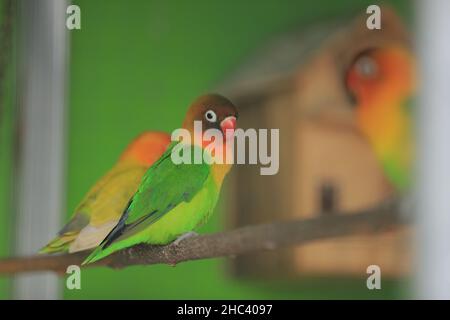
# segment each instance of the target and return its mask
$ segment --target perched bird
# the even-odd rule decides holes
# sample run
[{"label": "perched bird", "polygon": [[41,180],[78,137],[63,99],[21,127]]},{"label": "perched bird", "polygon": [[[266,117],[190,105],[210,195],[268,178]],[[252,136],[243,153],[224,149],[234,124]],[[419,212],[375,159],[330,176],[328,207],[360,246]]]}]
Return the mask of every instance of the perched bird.
[{"label": "perched bird", "polygon": [[[182,143],[184,152],[191,148],[193,152],[200,150],[205,154],[208,150],[204,139],[200,139],[200,143],[188,141],[173,142],[164,154],[146,173],[143,178],[138,190],[131,200],[117,225],[104,240],[101,244],[83,263],[91,263],[105,257],[118,250],[140,243],[145,243],[159,245],[167,244],[177,239],[180,240],[192,233],[191,231],[205,222],[212,212],[218,199],[223,180],[230,169],[231,164],[206,163],[192,164],[185,163],[175,164],[171,156],[172,150]],[[206,95],[199,98],[190,106],[182,126],[194,137],[194,121],[200,121],[203,133],[208,129],[216,129],[222,132],[224,151],[230,144],[233,135],[229,135],[236,128],[237,111],[234,105],[224,97],[217,95]]]},{"label": "perched bird", "polygon": [[381,164],[386,175],[397,191],[401,192],[408,188],[411,178],[411,165],[413,158],[413,138],[412,125],[411,100],[416,90],[416,68],[414,58],[409,50],[403,47],[393,45],[373,49],[362,53],[355,60],[349,68],[346,75],[347,88],[355,100],[355,111],[357,124],[368,140]]},{"label": "perched bird", "polygon": [[149,131],[143,133],[131,142],[112,169],[93,186],[78,206],[69,222],[63,227],[58,236],[41,249],[39,253],[76,252],[97,247],[100,243],[118,222],[130,199],[137,190],[142,177],[146,171],[165,151],[170,143],[170,136],[166,133]]}]

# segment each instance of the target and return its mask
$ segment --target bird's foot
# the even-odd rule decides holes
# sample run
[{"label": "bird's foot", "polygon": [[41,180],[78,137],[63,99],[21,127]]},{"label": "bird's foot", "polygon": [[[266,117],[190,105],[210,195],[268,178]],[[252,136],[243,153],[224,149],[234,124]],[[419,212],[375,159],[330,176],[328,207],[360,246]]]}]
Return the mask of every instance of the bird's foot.
[{"label": "bird's foot", "polygon": [[198,233],[192,231],[183,234],[176,239],[173,243],[176,247],[177,246],[184,240],[188,238],[195,237],[193,236],[198,236]]}]

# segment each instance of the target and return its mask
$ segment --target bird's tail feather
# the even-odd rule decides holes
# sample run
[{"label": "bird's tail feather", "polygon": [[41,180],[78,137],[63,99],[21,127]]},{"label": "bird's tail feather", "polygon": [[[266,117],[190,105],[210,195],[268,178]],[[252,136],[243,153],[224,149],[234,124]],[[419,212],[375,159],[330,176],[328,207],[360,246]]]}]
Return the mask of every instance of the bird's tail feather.
[{"label": "bird's tail feather", "polygon": [[83,265],[97,261],[105,257],[115,251],[114,247],[110,247],[110,246],[116,237],[116,236],[120,235],[124,225],[123,220],[121,220],[109,233],[96,249],[83,261],[82,265]]},{"label": "bird's tail feather", "polygon": [[50,241],[47,245],[40,249],[39,252],[41,254],[46,254],[63,252],[67,252],[72,241],[77,237],[78,233],[66,233],[64,234],[59,236]]},{"label": "bird's tail feather", "polygon": [[103,247],[99,246],[82,262],[82,265],[86,265],[87,264],[92,263],[103,258],[104,256],[106,256],[101,254],[102,248]]},{"label": "bird's tail feather", "polygon": [[109,246],[105,246],[104,244],[99,246],[83,261],[82,265],[93,263],[106,257],[117,251],[118,251],[128,246],[128,242],[120,242],[118,243],[113,243],[113,244]]},{"label": "bird's tail feather", "polygon": [[123,243],[115,243],[114,241],[123,233],[126,228],[125,222],[128,216],[129,210],[132,202],[132,198],[128,204],[125,210],[116,226],[111,230],[105,238],[95,250],[83,261],[82,265],[95,262],[111,254],[112,253],[125,247]]}]

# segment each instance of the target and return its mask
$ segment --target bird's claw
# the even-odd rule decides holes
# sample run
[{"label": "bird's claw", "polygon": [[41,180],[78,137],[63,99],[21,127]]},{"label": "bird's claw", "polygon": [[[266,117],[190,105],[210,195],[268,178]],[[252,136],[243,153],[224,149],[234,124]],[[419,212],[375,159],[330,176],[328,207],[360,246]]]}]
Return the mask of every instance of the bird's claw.
[{"label": "bird's claw", "polygon": [[183,234],[176,239],[173,243],[176,247],[177,246],[184,240],[188,238],[195,237],[193,236],[198,236],[198,233],[192,231]]}]

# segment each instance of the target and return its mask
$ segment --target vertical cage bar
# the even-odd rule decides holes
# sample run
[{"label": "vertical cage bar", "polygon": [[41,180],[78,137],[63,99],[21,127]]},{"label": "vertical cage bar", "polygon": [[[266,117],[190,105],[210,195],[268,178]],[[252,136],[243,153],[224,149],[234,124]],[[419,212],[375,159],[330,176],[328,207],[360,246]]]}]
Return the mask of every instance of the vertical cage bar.
[{"label": "vertical cage bar", "polygon": [[450,151],[450,0],[432,0],[430,1],[417,1],[416,5],[419,29],[418,40],[418,51],[420,60],[421,78],[421,93],[419,98],[418,123],[418,181],[417,185],[418,205],[417,212],[418,218],[417,249],[417,277],[416,281],[417,297],[431,299],[450,299]]},{"label": "vertical cage bar", "polygon": [[[67,1],[57,0],[22,0],[19,4],[19,46],[18,79],[19,121],[18,125],[19,139],[18,144],[16,209],[15,250],[17,255],[35,254],[57,231],[60,225],[60,219],[64,204],[65,120],[68,33],[65,25]],[[61,296],[57,276],[48,272],[17,276],[14,282],[13,293],[15,299],[55,299]]]}]

